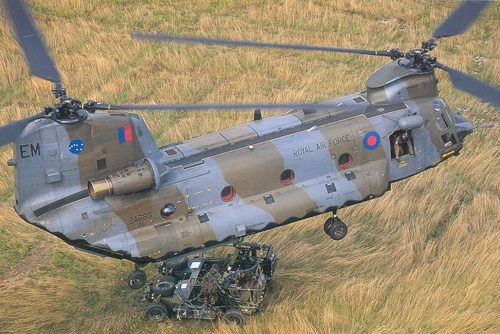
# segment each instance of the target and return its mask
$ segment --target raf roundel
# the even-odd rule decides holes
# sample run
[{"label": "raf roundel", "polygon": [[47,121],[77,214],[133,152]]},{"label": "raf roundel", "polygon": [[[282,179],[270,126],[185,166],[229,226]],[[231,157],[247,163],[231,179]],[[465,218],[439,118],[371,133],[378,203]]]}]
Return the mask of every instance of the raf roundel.
[{"label": "raf roundel", "polygon": [[78,154],[82,152],[84,148],[84,144],[82,140],[78,139],[74,139],[76,140],[71,141],[68,148],[69,148],[69,151],[74,154]]},{"label": "raf roundel", "polygon": [[379,146],[380,142],[380,136],[377,132],[371,131],[365,134],[363,142],[364,143],[364,147],[369,150],[373,150],[377,148]]}]

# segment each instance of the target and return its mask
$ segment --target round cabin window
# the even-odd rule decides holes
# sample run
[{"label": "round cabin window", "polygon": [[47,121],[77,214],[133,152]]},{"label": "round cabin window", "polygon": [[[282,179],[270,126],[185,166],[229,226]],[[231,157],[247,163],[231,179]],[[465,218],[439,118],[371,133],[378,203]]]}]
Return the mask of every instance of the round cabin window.
[{"label": "round cabin window", "polygon": [[339,167],[344,168],[348,168],[352,163],[352,157],[350,153],[344,153],[339,157],[338,162]]},{"label": "round cabin window", "polygon": [[291,184],[294,180],[295,175],[293,170],[289,169],[285,169],[281,174],[280,176],[280,180],[282,184],[286,185]]},{"label": "round cabin window", "polygon": [[226,202],[228,202],[232,200],[236,195],[236,191],[234,187],[232,186],[227,186],[223,188],[221,192],[221,199]]}]

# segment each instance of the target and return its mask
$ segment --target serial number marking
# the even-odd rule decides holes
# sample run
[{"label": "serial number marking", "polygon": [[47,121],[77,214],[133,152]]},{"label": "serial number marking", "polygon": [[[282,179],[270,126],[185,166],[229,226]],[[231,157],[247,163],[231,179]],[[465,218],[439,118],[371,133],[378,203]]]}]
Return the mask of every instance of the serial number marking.
[{"label": "serial number marking", "polygon": [[129,223],[132,224],[136,223],[140,223],[152,218],[152,214],[151,212],[147,212],[145,213],[129,217]]}]

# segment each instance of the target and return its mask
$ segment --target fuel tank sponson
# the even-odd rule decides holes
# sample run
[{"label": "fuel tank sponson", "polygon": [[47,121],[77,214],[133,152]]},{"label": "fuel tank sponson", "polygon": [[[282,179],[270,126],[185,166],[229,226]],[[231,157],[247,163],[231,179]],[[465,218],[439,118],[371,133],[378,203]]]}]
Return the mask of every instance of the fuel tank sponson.
[{"label": "fuel tank sponson", "polygon": [[406,130],[418,128],[422,127],[424,124],[424,120],[421,116],[415,115],[411,115],[413,116],[404,117],[400,119],[398,123],[400,128],[403,130]]}]

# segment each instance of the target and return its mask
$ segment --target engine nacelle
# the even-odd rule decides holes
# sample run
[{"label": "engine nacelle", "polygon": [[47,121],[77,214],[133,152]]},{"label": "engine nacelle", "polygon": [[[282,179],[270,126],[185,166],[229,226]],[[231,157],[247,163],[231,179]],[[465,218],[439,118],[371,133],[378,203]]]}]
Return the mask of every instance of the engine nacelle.
[{"label": "engine nacelle", "polygon": [[113,195],[120,195],[129,194],[152,188],[156,183],[155,171],[149,162],[129,167],[114,173],[110,175],[103,180],[92,181],[88,181],[88,189],[90,197],[94,200]]}]

